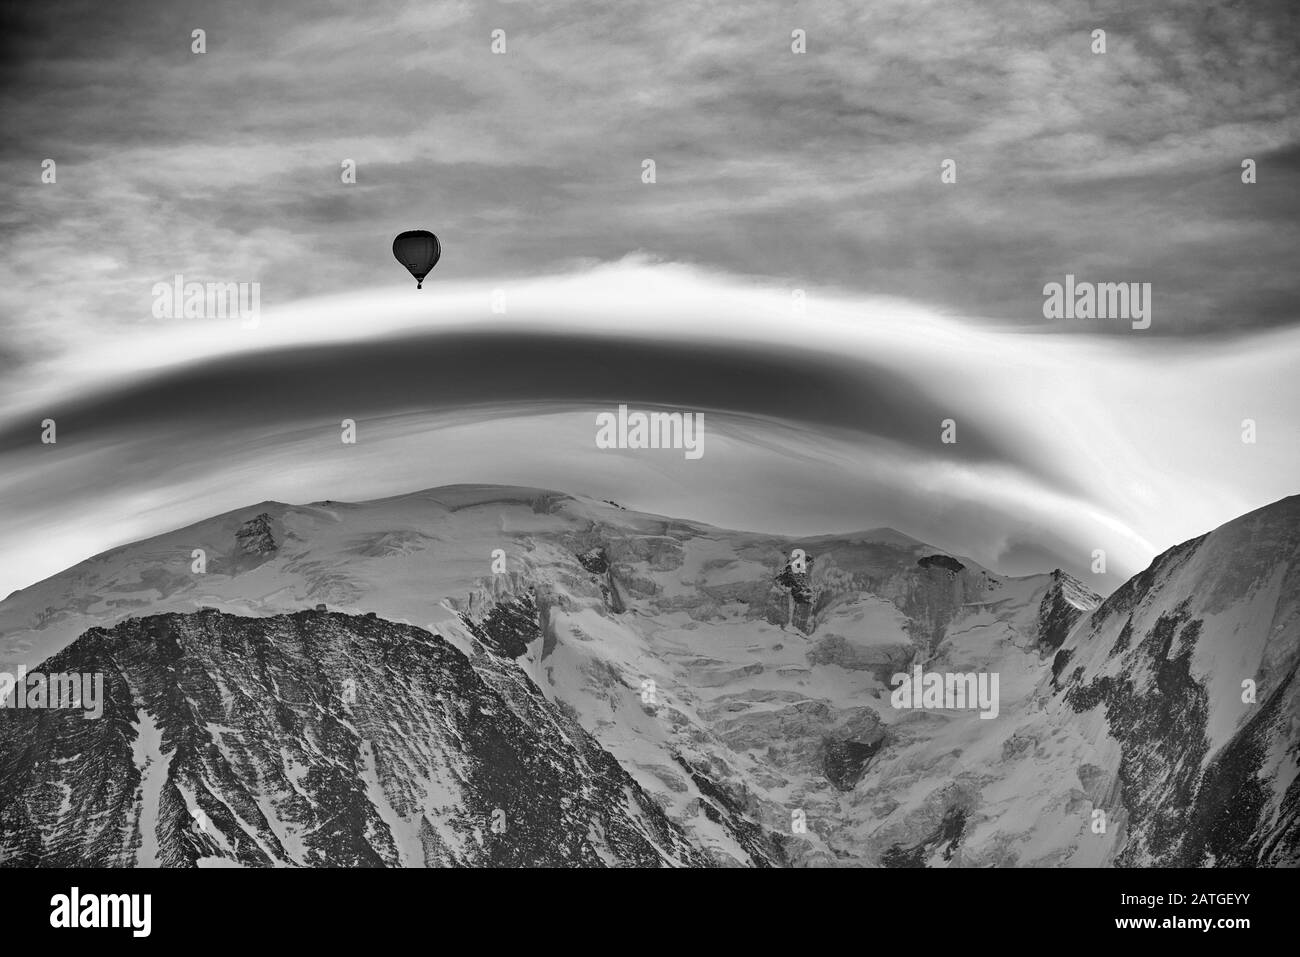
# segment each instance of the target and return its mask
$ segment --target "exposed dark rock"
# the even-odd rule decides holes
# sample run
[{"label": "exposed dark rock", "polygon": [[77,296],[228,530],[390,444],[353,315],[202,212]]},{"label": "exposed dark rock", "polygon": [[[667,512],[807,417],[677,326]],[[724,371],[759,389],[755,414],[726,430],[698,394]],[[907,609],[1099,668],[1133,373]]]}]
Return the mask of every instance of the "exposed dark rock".
[{"label": "exposed dark rock", "polygon": [[615,575],[605,546],[601,545],[584,551],[576,556],[581,565],[596,578],[606,607],[615,614],[625,613],[626,605],[620,590],[619,583]]},{"label": "exposed dark rock", "polygon": [[885,851],[881,859],[882,865],[889,868],[920,868],[926,866],[926,862],[941,846],[943,861],[949,861],[959,846],[964,831],[967,813],[960,805],[948,809],[936,830],[920,841],[912,845],[895,844]]},{"label": "exposed dark rock", "polygon": [[596,575],[604,575],[609,569],[609,563],[604,547],[595,547],[576,556],[580,564],[589,572]]},{"label": "exposed dark rock", "polygon": [[787,589],[796,604],[810,605],[814,600],[815,594],[809,579],[814,559],[809,555],[806,559],[807,570],[803,571],[795,571],[788,562],[776,579],[777,583]]},{"label": "exposed dark rock", "polygon": [[942,568],[955,574],[964,570],[965,565],[950,556],[935,554],[937,555],[924,556],[917,561],[917,565],[923,568]]},{"label": "exposed dark rock", "polygon": [[1046,651],[1055,650],[1062,645],[1073,627],[1086,612],[1095,608],[1100,601],[1099,596],[1087,589],[1076,579],[1057,568],[1052,573],[1051,582],[1040,604],[1038,612],[1038,641],[1040,648]]},{"label": "exposed dark rock", "polygon": [[1191,658],[1203,623],[1186,615],[1185,605],[1159,616],[1154,626],[1131,653],[1134,657],[1119,675],[1103,675],[1087,685],[1074,685],[1065,697],[1077,712],[1104,705],[1111,733],[1121,744],[1122,752],[1119,773],[1128,813],[1128,841],[1116,862],[1122,865],[1203,866],[1208,851],[1241,864],[1257,865],[1263,847],[1224,839],[1224,828],[1263,833],[1257,826],[1262,800],[1256,773],[1262,758],[1251,726],[1267,718],[1267,709],[1234,738],[1234,743],[1219,753],[1204,776],[1200,770],[1210,745],[1207,736],[1208,700],[1206,690],[1190,672]]},{"label": "exposed dark rock", "polygon": [[[5,620],[11,648],[67,651],[63,669],[103,668],[105,717],[90,722],[76,712],[0,713],[0,864],[198,864],[381,866],[396,864],[651,864],[967,866],[1293,866],[1300,861],[1300,682],[1296,682],[1296,595],[1300,593],[1300,498],[1169,551],[1098,609],[1096,596],[1062,571],[1015,580],[991,574],[888,530],[808,538],[816,563],[780,566],[796,543],[770,534],[731,532],[514,490],[497,509],[479,510],[484,494],[447,493],[452,512],[419,500],[304,510],[276,504],[242,527],[250,552],[230,538],[250,509],[217,518],[182,540],[224,542],[201,582],[148,542],[97,558],[20,594]],[[891,676],[915,663],[929,669],[1004,672],[1001,720],[983,721],[974,713],[889,713]],[[454,644],[377,616],[423,619],[439,603],[464,616]],[[484,538],[509,546],[514,571],[485,575]],[[200,605],[313,611],[262,619],[239,619]],[[157,608],[186,610],[83,632],[88,619],[108,623]],[[791,812],[806,810],[810,833],[790,836]],[[1260,702],[1239,701],[1238,682],[1255,679]],[[1108,831],[1088,833],[1092,810],[1105,809]],[[351,617],[329,608],[377,608]]]},{"label": "exposed dark rock", "polygon": [[1052,674],[1052,685],[1053,689],[1059,691],[1060,689],[1059,679],[1061,674],[1073,655],[1073,649],[1062,649],[1053,657],[1051,676]]},{"label": "exposed dark rock", "polygon": [[[143,862],[184,868],[213,857],[252,866],[285,865],[359,867],[408,864],[504,866],[709,865],[713,858],[691,842],[605,750],[564,711],[552,705],[513,662],[489,654],[475,665],[444,639],[421,629],[376,618],[305,612],[259,619],[209,613],[160,615],[90,630],[45,664],[48,670],[104,674],[104,714],[89,721],[78,710],[0,710],[0,863],[9,866],[121,867]],[[355,688],[354,704],[344,698],[344,687]],[[193,826],[198,811],[205,815],[205,828]]]},{"label": "exposed dark rock", "polygon": [[783,866],[786,862],[785,851],[780,841],[753,819],[755,808],[747,805],[745,800],[728,792],[724,787],[712,780],[704,770],[694,767],[682,754],[673,754],[674,759],[688,774],[702,795],[700,806],[702,812],[712,821],[724,827],[742,848],[750,855],[752,865],[759,867]]},{"label": "exposed dark rock", "polygon": [[463,613],[460,617],[472,633],[487,646],[497,653],[511,659],[517,658],[525,653],[528,645],[542,635],[536,600],[532,594],[525,593],[510,600],[496,604],[482,621],[476,622]]},{"label": "exposed dark rock", "polygon": [[[1300,777],[1290,782],[1277,821],[1267,811],[1267,781],[1261,777],[1260,768],[1279,735],[1286,733],[1285,703],[1297,676],[1294,666],[1285,679],[1263,704],[1255,716],[1214,756],[1205,770],[1195,802],[1191,809],[1178,866],[1214,866],[1237,867],[1292,866],[1300,856]],[[1300,751],[1300,741],[1291,741],[1291,752]]]},{"label": "exposed dark rock", "polygon": [[813,556],[805,556],[803,570],[798,572],[788,560],[768,591],[765,608],[765,617],[768,622],[784,627],[789,625],[806,634],[811,634],[815,627],[815,609],[816,591],[810,580],[814,561]]},{"label": "exposed dark rock", "polygon": [[851,791],[866,773],[871,760],[885,744],[886,737],[882,727],[872,741],[861,741],[827,738],[823,746],[825,775],[840,791]]},{"label": "exposed dark rock", "polygon": [[1113,657],[1118,655],[1129,647],[1131,640],[1133,627],[1131,614],[1120,632],[1110,652],[1111,656]]},{"label": "exposed dark rock", "polygon": [[271,519],[269,513],[262,513],[242,524],[236,532],[236,541],[241,552],[247,555],[265,555],[275,552],[278,546],[274,539],[270,525]]}]

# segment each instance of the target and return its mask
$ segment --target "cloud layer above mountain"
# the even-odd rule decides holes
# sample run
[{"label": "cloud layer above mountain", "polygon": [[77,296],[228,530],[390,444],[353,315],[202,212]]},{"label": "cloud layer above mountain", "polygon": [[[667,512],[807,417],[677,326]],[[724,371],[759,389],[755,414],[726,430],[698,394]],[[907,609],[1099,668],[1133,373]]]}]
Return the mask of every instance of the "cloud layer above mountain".
[{"label": "cloud layer above mountain", "polygon": [[[420,292],[373,290],[266,311],[259,329],[242,329],[237,320],[173,320],[164,334],[144,327],[46,365],[10,395],[16,410],[0,423],[0,491],[11,513],[0,539],[0,589],[24,585],[108,547],[262,500],[364,499],[461,481],[532,485],[617,500],[631,507],[733,527],[812,535],[888,525],[1001,570],[1020,573],[1059,565],[1087,575],[1094,549],[1107,551],[1109,577],[1090,580],[1103,590],[1144,566],[1158,551],[1289,493],[1300,462],[1293,410],[1299,406],[1300,331],[1280,329],[1243,338],[1231,352],[1207,340],[1135,351],[1111,337],[1053,337],[965,324],[894,300],[848,295],[806,298],[800,316],[787,289],[685,268],[630,261],[576,274],[514,283],[441,283]],[[704,456],[692,462],[679,450],[600,449],[596,444],[596,415],[621,405],[705,413]],[[56,420],[58,444],[40,444],[40,422]],[[343,419],[357,421],[356,445],[341,442]],[[1241,441],[1246,418],[1256,422],[1257,443]],[[941,441],[945,419],[955,421],[956,443]],[[496,289],[505,293],[506,314],[490,311]]]},{"label": "cloud layer above mountain", "polygon": [[[809,534],[886,524],[1006,570],[1088,567],[1094,549],[1107,550],[1112,576],[1139,569],[1157,550],[1288,493],[1296,473],[1296,360],[1299,8],[1286,2],[1220,7],[1165,0],[1150,4],[832,2],[644,3],[284,2],[262,8],[148,0],[105,11],[86,0],[52,0],[3,10],[0,285],[0,594],[103,548],[259,499],[363,498],[456,481],[547,485],[722,524]],[[594,415],[623,403],[706,413],[705,458],[595,448]],[[1137,333],[1124,322],[1043,319],[1043,287],[1069,273],[1084,281],[1152,283],[1152,328]],[[154,287],[186,280],[260,283],[262,328],[155,317]],[[433,227],[445,253],[429,285],[418,295],[388,250],[395,231]],[[359,421],[358,445],[338,442],[342,418]],[[58,445],[38,443],[44,418],[58,420]],[[939,443],[941,421],[957,421],[957,444]],[[1258,443],[1241,442],[1242,420],[1258,422]],[[1255,160],[1258,183],[1242,184],[1241,161]],[[488,309],[494,288],[507,295],[506,315]],[[1106,53],[1093,53],[1093,30],[1106,30]],[[807,315],[792,311],[794,290],[806,293]],[[943,161],[955,162],[956,182],[940,182]],[[792,52],[792,32],[805,31],[806,53]]]}]

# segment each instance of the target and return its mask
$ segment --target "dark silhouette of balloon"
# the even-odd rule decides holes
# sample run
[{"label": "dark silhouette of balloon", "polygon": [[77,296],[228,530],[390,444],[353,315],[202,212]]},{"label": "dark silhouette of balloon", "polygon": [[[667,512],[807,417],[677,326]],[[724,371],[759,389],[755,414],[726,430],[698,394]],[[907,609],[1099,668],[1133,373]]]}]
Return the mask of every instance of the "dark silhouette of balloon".
[{"label": "dark silhouette of balloon", "polygon": [[434,234],[426,230],[411,230],[400,233],[393,241],[393,254],[402,265],[406,267],[417,280],[417,289],[422,288],[422,281],[439,261],[441,253],[440,242]]}]

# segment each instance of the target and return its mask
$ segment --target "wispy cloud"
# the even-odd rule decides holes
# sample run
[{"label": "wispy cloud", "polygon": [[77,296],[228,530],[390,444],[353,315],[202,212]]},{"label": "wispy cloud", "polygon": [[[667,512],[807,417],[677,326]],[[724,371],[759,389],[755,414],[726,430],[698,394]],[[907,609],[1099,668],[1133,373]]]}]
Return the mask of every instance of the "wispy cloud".
[{"label": "wispy cloud", "polygon": [[[282,4],[260,11],[193,3],[138,3],[105,18],[94,5],[55,2],[12,6],[3,106],[10,134],[0,151],[0,178],[10,205],[3,218],[0,304],[11,362],[60,350],[88,329],[148,321],[151,284],[176,274],[262,283],[269,303],[402,279],[386,248],[397,228],[428,225],[445,238],[440,277],[541,274],[587,260],[615,260],[636,250],[744,274],[900,296],[960,315],[1041,326],[1041,286],[1068,273],[1153,283],[1158,305],[1151,336],[1289,324],[1295,321],[1297,220],[1296,9],[1285,3],[1206,9],[1183,3],[1093,6],[898,2],[797,7],[760,1],[714,9],[705,4],[460,3]],[[1244,187],[1238,164],[1248,156],[1259,163],[1259,183]],[[649,156],[659,165],[654,186],[640,183],[640,162]],[[38,182],[43,158],[59,162],[56,186]],[[208,53],[190,53],[190,30],[207,30]],[[1107,29],[1107,53],[1090,52],[1090,31]],[[792,29],[807,30],[808,53],[790,52]],[[490,53],[490,31],[506,30],[507,54]],[[341,160],[358,162],[357,184],[340,182]],[[942,160],[957,162],[957,184],[940,183]]]}]

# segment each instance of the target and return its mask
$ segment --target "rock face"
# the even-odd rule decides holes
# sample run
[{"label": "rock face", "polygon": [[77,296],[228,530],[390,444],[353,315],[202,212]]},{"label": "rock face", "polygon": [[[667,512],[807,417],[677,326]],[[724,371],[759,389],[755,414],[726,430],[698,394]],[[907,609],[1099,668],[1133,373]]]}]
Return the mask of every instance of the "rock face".
[{"label": "rock face", "polygon": [[256,556],[273,553],[277,547],[271,528],[271,516],[267,513],[263,512],[241,525],[235,535],[240,552],[246,555]]},{"label": "rock face", "polygon": [[101,719],[86,721],[79,712],[45,710],[0,712],[0,861],[11,866],[194,866],[223,860],[249,866],[544,865],[697,865],[709,863],[620,766],[507,659],[483,650],[475,664],[442,637],[377,618],[313,613],[255,619],[212,612],[131,619],[109,630],[92,629],[49,662],[50,669],[104,674],[106,712]]},{"label": "rock face", "polygon": [[810,575],[815,559],[813,555],[805,559],[806,568],[797,569],[788,561],[775,580],[775,584],[770,594],[766,619],[770,624],[789,625],[806,634],[811,633],[815,627],[815,603],[819,596],[810,581]]},{"label": "rock face", "polygon": [[1051,583],[1039,605],[1038,616],[1039,646],[1046,652],[1059,648],[1081,617],[1096,608],[1099,603],[1099,596],[1091,592],[1076,579],[1057,568],[1051,574]]},{"label": "rock face", "polygon": [[529,644],[541,635],[536,603],[532,595],[528,594],[492,605],[482,621],[476,621],[468,615],[462,615],[462,620],[473,635],[495,653],[513,660],[524,654]]},{"label": "rock face", "polygon": [[1267,866],[1300,864],[1300,777],[1300,690],[1295,679],[1300,656],[1300,497],[1292,497],[1167,551],[1105,601],[1059,651],[1053,694],[1082,719],[1102,715],[1119,752],[1093,773],[1110,779],[1114,807],[1121,807],[1125,839],[1114,860],[1124,866]]},{"label": "rock face", "polygon": [[[234,542],[247,510],[105,554],[0,602],[0,661],[50,662],[49,670],[103,669],[110,709],[98,722],[70,712],[0,712],[0,853],[15,861],[451,864],[584,862],[748,866],[1063,866],[1299,864],[1300,691],[1297,687],[1300,499],[1287,499],[1169,551],[1105,601],[1061,571],[1012,579],[886,528],[803,540],[711,528],[539,490],[464,485],[365,504],[259,505],[275,550],[246,556]],[[999,677],[996,717],[970,707],[898,708],[894,676],[913,670]],[[192,547],[216,556],[206,576],[189,573]]]},{"label": "rock face", "polygon": [[623,600],[619,583],[613,571],[605,547],[597,546],[577,555],[577,560],[591,576],[591,580],[599,586],[606,607],[613,613],[622,613],[626,607]]},{"label": "rock face", "polygon": [[923,557],[916,562],[918,566],[924,568],[940,568],[956,574],[964,570],[965,566],[955,559],[944,555],[932,555]]}]

